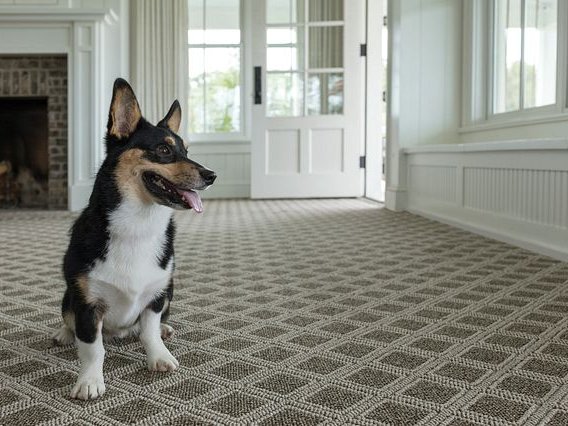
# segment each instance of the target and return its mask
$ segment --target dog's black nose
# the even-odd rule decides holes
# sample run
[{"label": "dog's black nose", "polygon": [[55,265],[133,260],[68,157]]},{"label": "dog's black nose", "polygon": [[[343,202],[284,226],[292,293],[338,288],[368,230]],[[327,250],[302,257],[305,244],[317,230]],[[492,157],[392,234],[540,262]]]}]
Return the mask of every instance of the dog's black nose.
[{"label": "dog's black nose", "polygon": [[212,185],[214,182],[217,176],[214,171],[206,169],[205,169],[200,172],[200,173],[203,179],[207,185]]}]

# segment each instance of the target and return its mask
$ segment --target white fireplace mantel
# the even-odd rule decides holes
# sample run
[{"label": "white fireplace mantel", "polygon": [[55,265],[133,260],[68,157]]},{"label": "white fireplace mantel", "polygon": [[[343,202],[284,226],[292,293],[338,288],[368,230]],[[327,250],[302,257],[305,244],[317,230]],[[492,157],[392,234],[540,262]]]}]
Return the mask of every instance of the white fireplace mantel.
[{"label": "white fireplace mantel", "polygon": [[116,7],[95,9],[52,7],[33,8],[17,6],[0,6],[0,55],[67,54],[68,74],[68,208],[73,211],[85,207],[92,189],[95,174],[104,156],[103,138],[113,81],[116,77],[128,77],[128,23],[127,2],[123,0],[112,1]]}]

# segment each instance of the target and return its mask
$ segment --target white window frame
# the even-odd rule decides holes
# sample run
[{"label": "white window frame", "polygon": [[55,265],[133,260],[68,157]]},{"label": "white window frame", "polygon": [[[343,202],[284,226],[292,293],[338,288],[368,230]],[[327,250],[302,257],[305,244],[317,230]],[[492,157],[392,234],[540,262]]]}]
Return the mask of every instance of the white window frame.
[{"label": "white window frame", "polygon": [[[249,95],[249,91],[251,75],[247,71],[251,69],[251,55],[250,48],[251,44],[249,27],[248,22],[248,10],[247,6],[249,2],[246,0],[239,0],[240,9],[239,14],[240,32],[241,36],[240,43],[240,99],[241,103],[240,108],[240,132],[195,133],[189,133],[189,124],[187,127],[188,139],[192,144],[207,143],[246,142],[250,141],[250,118],[251,98]],[[188,40],[186,44],[186,49],[198,47],[205,48],[209,46],[213,46],[223,47],[223,45],[193,44]],[[189,100],[189,85],[188,83],[187,95]]]},{"label": "white window frame", "polygon": [[568,120],[568,13],[568,1],[558,0],[557,74],[556,104],[527,108],[523,108],[521,104],[521,110],[499,113],[493,113],[494,94],[493,47],[493,36],[494,30],[493,19],[494,1],[500,0],[466,0],[464,4],[463,23],[463,57],[462,126],[459,131],[463,133],[480,130],[516,127],[521,125],[563,121]]}]

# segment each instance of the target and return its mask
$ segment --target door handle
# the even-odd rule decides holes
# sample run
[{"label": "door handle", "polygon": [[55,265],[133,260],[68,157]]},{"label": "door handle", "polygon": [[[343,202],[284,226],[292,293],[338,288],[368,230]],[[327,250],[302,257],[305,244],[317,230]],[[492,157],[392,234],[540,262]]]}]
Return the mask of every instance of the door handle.
[{"label": "door handle", "polygon": [[254,105],[258,105],[262,104],[262,70],[261,66],[255,66],[254,69]]}]

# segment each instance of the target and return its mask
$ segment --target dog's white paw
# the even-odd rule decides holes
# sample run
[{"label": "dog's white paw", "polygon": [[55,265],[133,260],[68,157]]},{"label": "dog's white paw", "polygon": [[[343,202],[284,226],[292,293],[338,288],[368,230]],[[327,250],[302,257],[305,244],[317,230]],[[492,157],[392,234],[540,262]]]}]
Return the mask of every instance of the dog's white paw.
[{"label": "dog's white paw", "polygon": [[68,326],[63,325],[63,326],[53,333],[52,336],[53,341],[58,345],[63,346],[72,344],[74,341],[74,334],[72,330],[67,327]]},{"label": "dog's white paw", "polygon": [[166,340],[172,337],[174,333],[174,328],[166,324],[162,323],[161,325],[160,323],[161,337],[164,340]]},{"label": "dog's white paw", "polygon": [[148,369],[151,371],[157,371],[161,372],[174,371],[179,367],[179,363],[175,357],[166,349],[162,351],[155,354],[148,355]]},{"label": "dog's white paw", "polygon": [[72,389],[70,394],[71,398],[85,400],[94,399],[103,395],[106,389],[102,375],[95,376],[89,376],[79,377],[76,383]]}]

